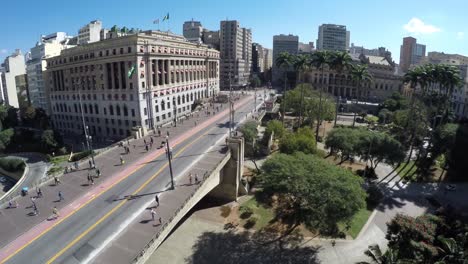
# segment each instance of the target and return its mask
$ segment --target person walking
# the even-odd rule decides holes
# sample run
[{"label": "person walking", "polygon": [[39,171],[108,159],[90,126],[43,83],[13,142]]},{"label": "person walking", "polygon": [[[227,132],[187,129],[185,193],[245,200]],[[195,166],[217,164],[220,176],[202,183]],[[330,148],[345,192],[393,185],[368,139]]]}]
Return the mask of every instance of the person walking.
[{"label": "person walking", "polygon": [[88,185],[89,185],[91,180],[90,179],[90,174],[88,171],[87,180]]},{"label": "person walking", "polygon": [[196,172],[195,177],[195,183],[198,184],[199,180],[198,178],[198,174]]},{"label": "person walking", "polygon": [[147,143],[145,138],[144,141],[145,146]]},{"label": "person walking", "polygon": [[150,140],[151,145],[152,144],[154,140],[153,139],[151,135]]},{"label": "person walking", "polygon": [[89,160],[89,169],[92,169],[93,165],[91,160]]},{"label": "person walking", "polygon": [[33,213],[34,215],[38,215],[39,214],[38,209],[35,203],[33,206]]},{"label": "person walking", "polygon": [[38,198],[42,198],[43,195],[41,190],[40,187],[36,187],[36,195],[37,193],[36,197]]},{"label": "person walking", "polygon": [[145,149],[147,153],[148,151],[148,145],[145,145]]},{"label": "person walking", "polygon": [[54,206],[53,211],[52,209],[52,213],[54,217],[54,219],[56,219],[60,216],[59,213],[58,209]]},{"label": "person walking", "polygon": [[158,129],[158,136],[161,137],[161,131],[162,130]]},{"label": "person walking", "polygon": [[189,184],[192,185],[192,173],[189,173]]},{"label": "person walking", "polygon": [[162,220],[160,216],[159,219],[159,224],[162,224]]},{"label": "person walking", "polygon": [[8,204],[8,209],[15,208],[19,207],[18,206],[18,204],[16,200],[14,201],[13,201],[10,199],[8,203],[9,205]]},{"label": "person walking", "polygon": [[77,161],[75,161],[74,164],[76,170],[80,169],[79,168],[79,165]]},{"label": "person walking", "polygon": [[121,154],[120,157],[120,163],[122,166],[125,162],[125,161],[122,156]]},{"label": "person walking", "polygon": [[155,219],[156,212],[153,207],[150,212],[151,213],[152,221],[156,220]]},{"label": "person walking", "polygon": [[90,177],[91,185],[94,185],[94,178],[91,174]]},{"label": "person walking", "polygon": [[158,207],[159,205],[159,199],[158,195],[155,195],[155,201],[157,204]]},{"label": "person walking", "polygon": [[101,175],[101,173],[99,169],[96,169],[97,178],[98,177],[102,176]]},{"label": "person walking", "polygon": [[63,195],[61,191],[58,192],[59,202],[63,200],[64,200],[64,199]]},{"label": "person walking", "polygon": [[36,204],[35,203],[35,199],[32,195],[30,198],[32,203],[32,206],[30,207],[34,207]]},{"label": "person walking", "polygon": [[55,186],[59,185],[60,183],[60,181],[58,177],[56,176],[54,176],[54,182]]}]

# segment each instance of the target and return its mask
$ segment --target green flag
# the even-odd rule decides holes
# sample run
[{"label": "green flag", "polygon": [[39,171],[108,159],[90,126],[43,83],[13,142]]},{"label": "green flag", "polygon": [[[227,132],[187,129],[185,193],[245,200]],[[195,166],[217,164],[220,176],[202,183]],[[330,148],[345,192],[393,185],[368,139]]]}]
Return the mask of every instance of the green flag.
[{"label": "green flag", "polygon": [[134,65],[129,69],[128,74],[128,78],[131,78],[133,74],[135,71],[135,65]]},{"label": "green flag", "polygon": [[169,20],[170,16],[169,17],[169,13],[166,13],[168,14],[164,16],[162,21],[164,21]]}]

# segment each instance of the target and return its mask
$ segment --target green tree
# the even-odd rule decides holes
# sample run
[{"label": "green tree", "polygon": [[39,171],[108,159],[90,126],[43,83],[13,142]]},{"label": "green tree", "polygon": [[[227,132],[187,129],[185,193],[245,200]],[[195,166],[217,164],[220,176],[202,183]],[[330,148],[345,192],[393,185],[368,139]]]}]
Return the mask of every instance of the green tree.
[{"label": "green tree", "polygon": [[0,151],[5,151],[5,150],[9,145],[14,135],[14,129],[12,128],[8,128],[10,129],[6,129],[0,132]]},{"label": "green tree", "polygon": [[240,132],[242,133],[246,143],[247,143],[251,144],[257,137],[258,132],[257,129],[258,124],[254,121],[248,121],[240,128]]},{"label": "green tree", "polygon": [[395,139],[391,136],[386,133],[382,132],[375,132],[363,129],[359,129],[358,136],[359,138],[355,146],[354,150],[363,160],[370,161],[370,168],[375,169],[380,162],[385,162],[389,164],[395,164],[399,163],[403,161],[405,157],[405,152],[401,144]]},{"label": "green tree", "polygon": [[310,65],[310,56],[303,54],[296,56],[293,63],[293,66],[296,71],[298,75],[299,85],[301,91],[300,96],[299,118],[299,126],[301,126],[302,122],[303,113],[304,97],[304,86],[302,85],[304,77],[305,72],[309,69]]},{"label": "green tree", "polygon": [[[407,264],[414,263],[408,260],[407,261],[401,260],[400,261],[398,251],[399,250],[390,248],[384,253],[382,253],[382,252],[379,245],[375,244],[374,245],[370,245],[366,251],[363,253],[367,256],[372,259],[372,263],[379,264]],[[356,264],[371,264],[368,262],[359,262]]]},{"label": "green tree", "polygon": [[278,139],[281,138],[282,138],[286,131],[284,127],[280,121],[276,120],[272,120],[267,123],[265,132],[270,135],[273,133],[274,133],[274,137]]},{"label": "green tree", "polygon": [[[284,89],[283,91],[284,97],[286,97],[287,87],[287,73],[289,69],[290,69],[294,62],[294,56],[287,52],[281,52],[278,56],[275,61],[276,66],[284,70]],[[284,118],[286,111],[286,98],[284,98],[283,99],[282,107],[283,111],[282,116],[282,122],[284,126]]]},{"label": "green tree", "polygon": [[307,155],[303,153],[296,153],[292,155],[278,154],[267,160],[262,167],[260,178],[266,193],[278,195],[279,208],[278,213],[280,218],[289,220],[294,228],[302,223],[309,227],[325,231],[336,231],[336,223],[350,218],[361,208],[365,205],[366,192],[361,188],[362,180],[348,171],[333,165],[322,159],[313,155]]},{"label": "green tree", "polygon": [[286,133],[281,140],[279,146],[280,152],[288,154],[292,154],[296,152],[302,152],[308,154],[312,154],[316,152],[316,144],[313,133],[311,129],[306,127],[297,129],[299,130],[295,133]]},{"label": "green tree", "polygon": [[46,130],[42,133],[41,138],[41,144],[43,148],[46,152],[49,152],[53,150],[59,146],[55,138],[54,131],[52,130]]},{"label": "green tree", "polygon": [[351,156],[356,155],[356,146],[359,140],[358,130],[350,128],[334,128],[328,135],[325,141],[326,148],[330,148],[332,154],[335,153],[340,154],[341,162],[343,162]]},{"label": "green tree", "polygon": [[[369,72],[368,69],[367,65],[362,64],[358,64],[358,65],[353,66],[350,71],[351,76],[352,80],[356,83],[356,106],[359,99],[359,95],[362,94],[362,85],[366,86],[367,85],[371,82],[373,78]],[[353,122],[353,128],[355,125],[357,112],[355,109],[354,113]]]}]

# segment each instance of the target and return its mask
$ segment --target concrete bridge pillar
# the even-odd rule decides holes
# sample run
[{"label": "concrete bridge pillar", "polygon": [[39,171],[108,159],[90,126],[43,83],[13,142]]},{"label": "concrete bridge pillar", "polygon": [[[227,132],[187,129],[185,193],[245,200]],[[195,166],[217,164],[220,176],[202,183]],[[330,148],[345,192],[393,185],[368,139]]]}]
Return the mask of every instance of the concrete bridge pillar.
[{"label": "concrete bridge pillar", "polygon": [[219,185],[212,190],[208,195],[222,201],[237,201],[239,195],[245,195],[248,191],[246,187],[242,184],[242,180],[244,163],[244,141],[243,137],[231,137],[227,139],[227,143],[231,156],[228,161],[220,172],[220,181]]}]

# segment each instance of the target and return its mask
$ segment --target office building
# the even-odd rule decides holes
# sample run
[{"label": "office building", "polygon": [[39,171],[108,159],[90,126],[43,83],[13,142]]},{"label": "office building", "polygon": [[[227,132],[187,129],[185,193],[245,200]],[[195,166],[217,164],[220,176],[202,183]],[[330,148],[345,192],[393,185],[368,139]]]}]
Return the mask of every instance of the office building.
[{"label": "office building", "polygon": [[264,67],[266,71],[270,70],[272,68],[273,60],[273,49],[263,48],[264,52],[264,57],[265,55],[264,62],[265,66]]},{"label": "office building", "polygon": [[220,34],[220,51],[221,57],[220,76],[221,88],[227,90],[231,88],[236,89],[244,88],[249,84],[252,56],[252,34],[250,29],[242,28],[240,27],[239,22],[234,20],[235,21],[221,21]]},{"label": "office building", "polygon": [[427,56],[422,59],[421,64],[431,63],[434,64],[445,64],[458,66],[456,65],[468,65],[468,57],[466,56],[461,55],[457,54],[447,54],[443,52],[428,52]]},{"label": "office building", "polygon": [[203,32],[203,28],[200,22],[198,21],[193,21],[193,18],[192,21],[188,21],[184,22],[183,27],[183,35],[188,41],[196,43],[202,43]]},{"label": "office building", "polygon": [[219,52],[220,48],[220,31],[213,31],[205,29],[204,29],[202,33],[202,37],[203,43],[214,49],[218,50]]},{"label": "office building", "polygon": [[[60,55],[47,59],[47,69],[44,76],[50,95],[53,122],[55,127],[65,135],[79,138],[84,133],[81,115],[83,115],[90,134],[94,140],[120,139],[133,134],[146,134],[148,130],[169,123],[190,112],[195,101],[214,96],[219,90],[219,52],[204,45],[191,43],[182,36],[160,31],[146,31],[62,50]],[[82,105],[83,112],[79,111]]]},{"label": "office building", "polygon": [[257,43],[253,43],[252,46],[252,73],[254,73],[259,74],[264,72],[265,70],[265,54],[264,49],[261,45]]},{"label": "office building", "polygon": [[33,106],[37,108],[41,108],[45,110],[47,114],[51,113],[49,105],[49,101],[43,77],[43,73],[46,69],[46,60],[47,58],[59,55],[61,51],[66,48],[72,47],[75,45],[67,45],[70,38],[63,32],[56,32],[42,37],[30,51],[31,57],[26,63],[26,69],[28,78],[29,94],[30,101]]},{"label": "office building", "polygon": [[[283,52],[287,52],[293,55],[298,54],[299,42],[299,37],[294,35],[288,34],[290,35],[286,35],[280,34],[282,35],[277,35],[273,36],[273,47],[272,70],[272,80],[274,85],[278,86],[284,83],[284,69],[279,68],[275,63],[279,54]],[[295,80],[295,75],[291,76],[287,76],[289,81]]]},{"label": "office building", "polygon": [[359,55],[361,54],[369,56],[374,56],[387,57],[385,56],[391,57],[391,52],[384,47],[381,47],[373,49],[369,49],[365,48],[362,46],[355,46],[353,42],[350,47],[349,52],[351,54],[355,54]]},{"label": "office building", "polygon": [[96,42],[100,41],[101,39],[102,22],[98,20],[94,20],[79,29],[78,34],[78,43],[79,45]]},{"label": "office building", "polygon": [[2,65],[3,70],[2,79],[3,85],[2,94],[2,101],[6,104],[18,108],[19,106],[17,88],[15,77],[17,76],[26,74],[25,57],[18,48],[13,54],[5,58],[4,62]]},{"label": "office building", "polygon": [[412,37],[406,37],[404,38],[403,39],[403,44],[401,45],[400,52],[400,69],[404,72],[409,71],[407,70],[411,67],[410,66],[418,64],[422,61],[425,56],[426,50],[426,46],[421,44],[418,44],[416,39]]},{"label": "office building", "polygon": [[314,43],[313,42],[305,43],[299,42],[298,47],[298,52],[301,53],[310,53],[315,50],[314,45]]},{"label": "office building", "polygon": [[344,51],[349,50],[350,32],[346,30],[346,26],[343,25],[327,24],[320,25],[318,30],[317,49],[320,50]]}]

